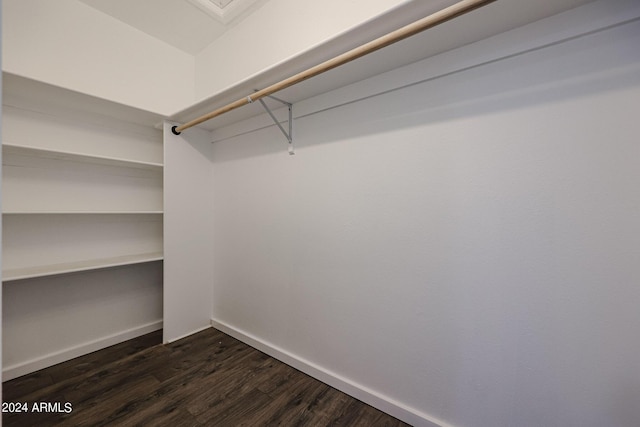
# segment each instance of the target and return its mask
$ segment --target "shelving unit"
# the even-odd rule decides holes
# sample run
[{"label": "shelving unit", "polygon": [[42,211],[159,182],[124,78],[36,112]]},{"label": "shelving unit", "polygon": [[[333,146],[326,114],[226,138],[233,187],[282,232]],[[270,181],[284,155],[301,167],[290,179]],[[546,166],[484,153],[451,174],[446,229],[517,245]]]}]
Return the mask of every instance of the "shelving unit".
[{"label": "shelving unit", "polygon": [[[5,380],[162,327],[163,261],[163,153],[162,133],[153,126],[159,118],[140,113],[111,103],[6,74],[4,82],[2,153],[3,233],[4,349],[3,368]],[[42,301],[52,301],[49,307]]]}]

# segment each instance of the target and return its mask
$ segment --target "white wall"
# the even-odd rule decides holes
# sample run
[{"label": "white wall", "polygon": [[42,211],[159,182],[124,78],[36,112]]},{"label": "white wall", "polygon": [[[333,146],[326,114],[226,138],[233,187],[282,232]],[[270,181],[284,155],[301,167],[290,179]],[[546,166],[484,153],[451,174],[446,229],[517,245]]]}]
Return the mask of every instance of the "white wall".
[{"label": "white wall", "polygon": [[[301,366],[416,425],[489,426],[639,426],[640,365],[637,332],[640,328],[640,154],[638,113],[640,105],[640,23],[636,21],[456,72],[399,90],[299,118],[295,121],[296,156],[287,156],[285,140],[274,126],[214,143],[213,178],[214,269],[213,312],[215,324]],[[523,41],[544,40],[549,33],[566,31],[581,11],[577,11],[463,49],[459,57],[468,60]],[[591,10],[594,22],[607,17],[612,3],[602,2]],[[427,74],[444,56],[425,61],[412,71]],[[402,69],[387,78],[404,78]]]},{"label": "white wall", "polygon": [[3,6],[3,70],[19,75],[160,114],[168,115],[191,104],[194,98],[194,57],[108,16],[80,2],[73,0],[5,0]]},{"label": "white wall", "polygon": [[164,176],[164,261],[163,314],[164,320],[163,327],[164,343],[173,341],[208,327],[211,313],[212,283],[212,263],[213,245],[211,216],[213,200],[211,194],[211,157],[212,147],[208,132],[193,128],[178,137],[171,132],[172,124],[164,122],[164,147],[165,153]]},{"label": "white wall", "polygon": [[310,49],[407,1],[405,0],[353,0],[346,2],[337,0],[325,1],[270,0],[249,16],[224,34],[196,56],[196,100],[208,97]]}]

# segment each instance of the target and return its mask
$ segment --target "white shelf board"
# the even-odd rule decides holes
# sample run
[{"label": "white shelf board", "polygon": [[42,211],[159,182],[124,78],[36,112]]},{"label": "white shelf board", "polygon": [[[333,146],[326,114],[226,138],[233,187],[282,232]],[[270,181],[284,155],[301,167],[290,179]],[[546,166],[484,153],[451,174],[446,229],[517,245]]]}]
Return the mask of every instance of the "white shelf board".
[{"label": "white shelf board", "polygon": [[3,71],[3,91],[2,98],[3,104],[21,108],[29,108],[33,106],[38,106],[38,111],[68,117],[75,117],[82,116],[83,121],[112,127],[114,119],[124,125],[133,124],[134,126],[153,127],[162,121],[165,116],[90,95],[17,75]]},{"label": "white shelf board", "polygon": [[5,211],[1,213],[4,215],[150,215],[162,215],[164,211]]},{"label": "white shelf board", "polygon": [[[496,2],[361,58],[357,60],[283,90],[274,95],[293,104],[298,102],[436,55],[501,33],[587,3],[594,0],[512,0],[507,2]],[[444,0],[440,1],[417,1],[407,2],[350,30],[246,78],[239,82],[199,101],[187,108],[172,115],[169,120],[178,123],[184,123],[251,94],[255,90],[259,90],[345,52],[457,2],[457,0]],[[259,104],[251,104],[229,112],[197,126],[212,131],[265,113]]]},{"label": "white shelf board", "polygon": [[148,162],[121,158],[92,155],[84,153],[61,151],[19,145],[7,143],[2,143],[3,154],[13,154],[22,155],[59,160],[63,160],[80,162],[112,166],[127,167],[141,169],[161,171],[164,165],[160,163]]},{"label": "white shelf board", "polygon": [[129,265],[151,262],[163,260],[163,254],[159,252],[142,254],[122,256],[93,260],[88,260],[58,264],[22,268],[8,269],[3,271],[3,282],[56,275],[115,267]]}]

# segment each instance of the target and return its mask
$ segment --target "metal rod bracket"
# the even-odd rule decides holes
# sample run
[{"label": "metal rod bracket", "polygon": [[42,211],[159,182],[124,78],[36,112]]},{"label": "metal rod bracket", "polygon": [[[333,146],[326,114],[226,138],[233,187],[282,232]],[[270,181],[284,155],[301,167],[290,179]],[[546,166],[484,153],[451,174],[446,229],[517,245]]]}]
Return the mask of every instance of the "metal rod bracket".
[{"label": "metal rod bracket", "polygon": [[288,142],[288,151],[291,156],[295,154],[293,143],[293,116],[292,109],[293,105],[290,103],[270,95],[265,96],[283,104],[288,107],[288,133],[284,128],[267,105],[261,97],[259,101],[263,107],[267,112],[274,122],[285,136]]}]

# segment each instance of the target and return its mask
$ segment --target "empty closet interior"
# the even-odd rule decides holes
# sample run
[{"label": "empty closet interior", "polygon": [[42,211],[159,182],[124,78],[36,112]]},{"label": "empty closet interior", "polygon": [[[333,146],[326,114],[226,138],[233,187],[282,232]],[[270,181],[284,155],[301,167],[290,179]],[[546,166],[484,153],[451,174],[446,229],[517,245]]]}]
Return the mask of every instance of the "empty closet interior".
[{"label": "empty closet interior", "polygon": [[[640,4],[634,0],[363,1],[233,0],[229,2],[174,0],[132,2],[104,0],[7,0],[3,2],[2,169],[2,376],[3,381],[160,329],[166,344],[212,326],[409,424],[422,426],[599,425],[640,425],[635,396],[640,395],[637,331],[640,327],[640,192],[640,127]],[[449,7],[469,7],[424,31],[317,75],[307,71]],[[293,85],[278,84],[301,75]]]}]

